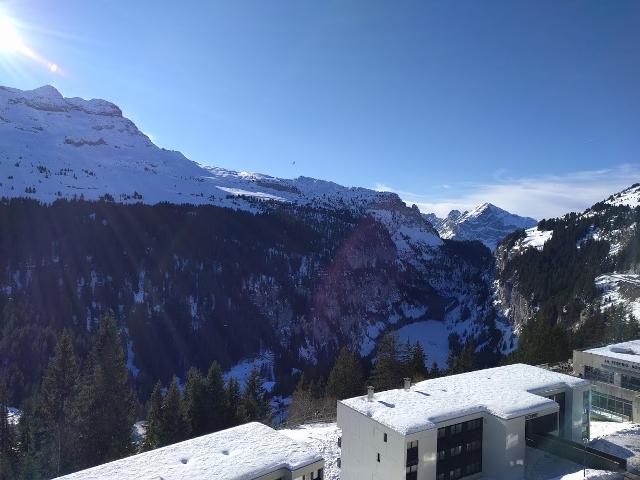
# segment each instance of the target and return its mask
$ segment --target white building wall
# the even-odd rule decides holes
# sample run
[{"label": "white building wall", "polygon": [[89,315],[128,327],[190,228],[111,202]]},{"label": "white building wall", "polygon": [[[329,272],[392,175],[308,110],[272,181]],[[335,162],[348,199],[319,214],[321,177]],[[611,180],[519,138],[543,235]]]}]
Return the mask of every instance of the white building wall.
[{"label": "white building wall", "polygon": [[418,440],[418,480],[436,480],[437,456],[437,429],[431,429],[406,436],[406,443]]},{"label": "white building wall", "polygon": [[[406,446],[405,437],[358,412],[345,406],[338,402],[337,417],[338,426],[342,429],[341,452],[341,480],[400,480],[405,478],[405,468]],[[384,442],[384,433],[387,433],[387,442]],[[380,462],[376,459],[380,453]]]},{"label": "white building wall", "polygon": [[519,417],[508,420],[503,420],[489,415],[485,420],[483,427],[483,474],[489,477],[510,480],[522,479],[524,475],[525,455],[526,448],[525,437],[525,417]]}]

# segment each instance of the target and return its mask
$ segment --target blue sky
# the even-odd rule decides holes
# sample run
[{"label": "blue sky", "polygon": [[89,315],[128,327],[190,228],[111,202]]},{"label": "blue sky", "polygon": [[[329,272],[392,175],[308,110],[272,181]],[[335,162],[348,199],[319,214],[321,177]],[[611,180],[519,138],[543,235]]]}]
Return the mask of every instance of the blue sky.
[{"label": "blue sky", "polygon": [[[0,0],[0,10],[15,20],[21,37],[41,60],[0,52],[0,84],[26,89],[52,83],[65,95],[112,100],[162,147],[178,149],[197,162],[287,177],[312,176],[350,185],[396,190],[407,200],[437,214],[488,200],[515,212],[541,218],[584,207],[640,179],[640,1],[505,0],[415,1],[335,0],[213,1],[79,0]],[[60,68],[54,74],[48,68],[53,62]]]}]

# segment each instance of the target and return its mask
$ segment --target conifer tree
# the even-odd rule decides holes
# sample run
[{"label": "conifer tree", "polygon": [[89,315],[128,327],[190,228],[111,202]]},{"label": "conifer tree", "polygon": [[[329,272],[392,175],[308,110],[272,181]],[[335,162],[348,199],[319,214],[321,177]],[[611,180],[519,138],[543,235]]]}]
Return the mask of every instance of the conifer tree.
[{"label": "conifer tree", "polygon": [[436,378],[440,376],[440,371],[438,367],[438,365],[436,361],[432,361],[432,366],[428,373],[428,377],[431,378]]},{"label": "conifer tree", "polygon": [[328,379],[326,391],[328,396],[341,400],[361,394],[364,390],[364,376],[362,372],[361,358],[355,353],[350,351],[344,346],[340,351],[335,363],[331,371]]},{"label": "conifer tree", "polygon": [[164,446],[184,440],[187,436],[187,425],[184,419],[181,405],[182,401],[181,395],[176,377],[174,377],[169,387],[163,402],[161,412],[160,441],[160,445]]},{"label": "conifer tree", "polygon": [[225,388],[222,370],[218,362],[214,361],[209,368],[206,379],[206,388],[207,402],[206,406],[207,418],[207,432],[214,432],[225,428],[228,422],[227,414],[229,410],[228,400],[228,396]]},{"label": "conifer tree", "polygon": [[457,374],[472,371],[475,369],[475,342],[471,340],[465,344],[465,345],[458,356],[454,356],[450,350],[448,360],[448,374]]},{"label": "conifer tree", "polygon": [[242,397],[238,381],[234,378],[230,377],[227,383],[226,390],[227,407],[228,409],[226,424],[227,428],[247,422],[247,417],[242,402]]},{"label": "conifer tree", "polygon": [[35,426],[31,412],[31,402],[27,402],[26,406],[23,402],[23,407],[18,424],[17,429],[18,461],[18,478],[21,480],[39,480],[43,477],[38,456],[39,452],[36,448],[36,442],[34,441],[35,433]]},{"label": "conifer tree", "polygon": [[247,379],[241,403],[248,422],[257,421],[268,422],[270,415],[270,408],[263,388],[258,370],[254,368]]},{"label": "conifer tree", "polygon": [[77,424],[78,428],[78,444],[83,466],[88,467],[121,458],[130,453],[132,449],[131,435],[133,424],[133,414],[134,408],[132,391],[129,382],[129,375],[120,336],[114,318],[105,315],[95,336],[90,362],[90,368],[83,379],[78,404]]},{"label": "conifer tree", "polygon": [[406,376],[410,377],[414,381],[421,381],[427,378],[428,374],[427,370],[425,366],[426,360],[426,356],[420,343],[416,341],[415,345],[408,344],[407,351]]},{"label": "conifer tree", "polygon": [[55,350],[54,355],[50,361],[43,379],[40,394],[39,416],[41,427],[44,431],[45,454],[48,458],[44,464],[50,465],[50,473],[57,477],[64,473],[68,472],[71,466],[74,452],[72,427],[71,422],[71,410],[74,399],[75,390],[79,375],[77,362],[70,334],[65,330],[59,338]]},{"label": "conifer tree", "polygon": [[401,385],[403,376],[401,360],[400,355],[401,351],[397,334],[392,332],[385,335],[380,339],[377,348],[377,359],[372,371],[370,381],[375,388],[379,390],[384,390],[397,388]]},{"label": "conifer tree", "polygon": [[207,422],[209,415],[207,401],[207,385],[205,379],[199,369],[193,367],[188,371],[184,392],[182,406],[183,414],[186,424],[188,435],[190,437],[195,437],[200,436],[208,432],[208,427]]},{"label": "conifer tree", "polygon": [[162,386],[160,380],[155,385],[149,400],[149,407],[147,415],[147,422],[145,438],[142,444],[142,451],[148,451],[160,447],[160,431],[162,419],[162,405],[163,401],[162,394]]},{"label": "conifer tree", "polygon": [[15,477],[15,465],[16,467],[15,449],[13,433],[9,424],[6,386],[3,380],[0,384],[0,480],[13,480]]}]

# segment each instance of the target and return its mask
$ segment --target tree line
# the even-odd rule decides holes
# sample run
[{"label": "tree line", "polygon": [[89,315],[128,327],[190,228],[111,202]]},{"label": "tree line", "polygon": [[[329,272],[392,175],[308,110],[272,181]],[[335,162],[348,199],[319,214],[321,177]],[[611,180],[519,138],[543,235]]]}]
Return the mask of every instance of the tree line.
[{"label": "tree line", "polygon": [[[93,335],[86,360],[77,354],[72,335],[66,330],[60,334],[43,376],[40,387],[32,402],[25,404],[20,416],[10,415],[6,388],[0,380],[0,480],[36,480],[55,477],[252,421],[270,423],[272,415],[268,395],[263,387],[260,372],[253,368],[243,386],[232,376],[226,382],[220,364],[214,361],[205,373],[195,367],[190,368],[183,385],[176,376],[166,387],[158,380],[144,408],[137,402],[132,378],[127,365],[124,345],[116,321],[108,315],[101,319],[99,328]],[[473,341],[449,354],[449,370],[440,370],[435,362],[427,369],[428,358],[420,343],[400,342],[397,333],[387,333],[378,341],[375,364],[371,365],[357,353],[342,347],[326,381],[308,379],[301,373],[288,410],[288,421],[292,424],[335,419],[336,401],[363,394],[367,385],[373,385],[377,391],[401,387],[405,376],[415,382],[449,373],[458,373],[476,368]],[[141,426],[142,433],[137,440],[133,434],[135,420],[142,417],[147,419]]]},{"label": "tree line", "polygon": [[132,437],[134,423],[141,410],[135,399],[133,384],[128,367],[119,330],[112,316],[104,316],[93,338],[89,356],[83,362],[76,353],[71,335],[67,330],[61,333],[44,374],[40,388],[33,400],[24,405],[18,420],[9,413],[9,400],[4,382],[0,378],[0,480],[36,480],[55,477],[122,458],[137,452],[149,450],[250,421],[270,421],[270,407],[257,370],[250,372],[243,392],[235,379],[231,378],[225,383],[220,365],[214,361],[205,376],[196,368],[190,369],[183,389],[175,377],[166,390],[157,382],[148,402],[146,431],[141,442],[136,443]]}]

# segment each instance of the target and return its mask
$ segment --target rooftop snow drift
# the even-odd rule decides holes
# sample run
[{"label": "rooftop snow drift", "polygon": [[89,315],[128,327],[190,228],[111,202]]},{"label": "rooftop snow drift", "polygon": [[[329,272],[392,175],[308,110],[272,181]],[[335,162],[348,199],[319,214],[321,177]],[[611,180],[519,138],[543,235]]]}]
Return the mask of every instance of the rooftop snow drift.
[{"label": "rooftop snow drift", "polygon": [[259,423],[253,422],[126,458],[59,478],[66,480],[144,480],[158,478],[165,480],[250,480],[280,469],[295,470],[322,460],[322,456],[308,444],[295,441],[271,428]]},{"label": "rooftop snow drift", "polygon": [[373,401],[368,401],[367,396],[356,397],[342,401],[343,404],[404,435],[434,428],[441,422],[466,415],[486,412],[503,419],[507,419],[547,410],[558,409],[555,402],[540,395],[544,392],[589,384],[584,380],[570,376],[523,364],[517,364],[454,375],[420,382],[411,387],[409,391],[402,389],[386,391],[374,394]]}]

